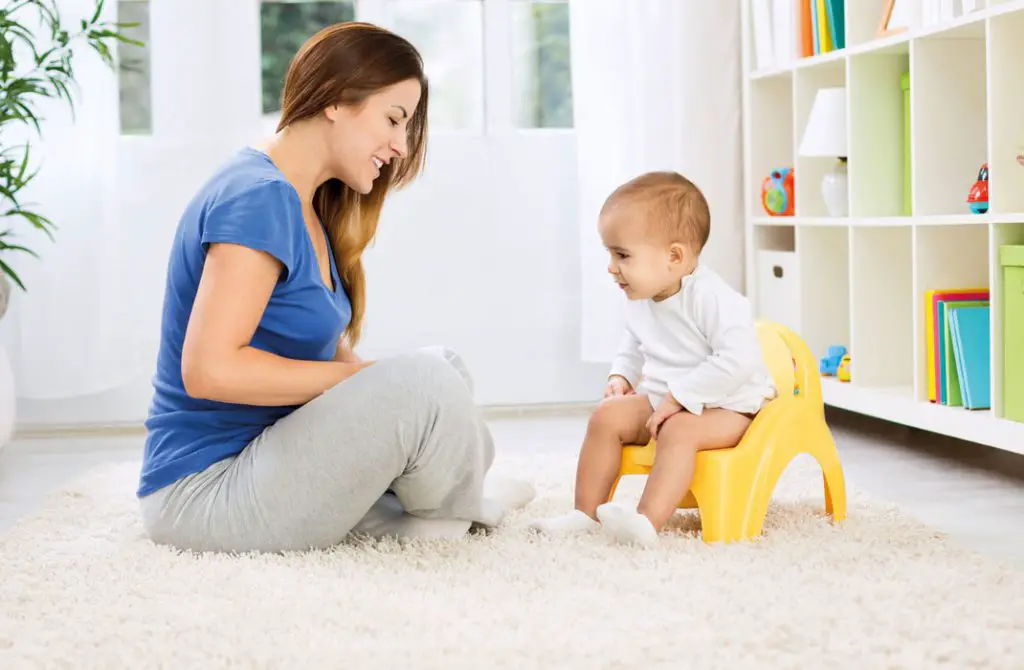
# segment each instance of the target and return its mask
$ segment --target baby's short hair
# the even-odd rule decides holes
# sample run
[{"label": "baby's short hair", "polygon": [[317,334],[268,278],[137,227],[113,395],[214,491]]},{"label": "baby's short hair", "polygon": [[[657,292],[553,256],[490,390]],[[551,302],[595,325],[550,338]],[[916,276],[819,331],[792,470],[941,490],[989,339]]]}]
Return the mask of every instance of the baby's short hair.
[{"label": "baby's short hair", "polygon": [[655,171],[640,175],[618,187],[606,200],[601,213],[623,206],[638,206],[644,209],[643,216],[651,230],[667,237],[669,241],[689,244],[696,253],[700,253],[708,240],[710,232],[710,214],[708,204],[701,190],[691,181],[677,172],[669,171]]}]

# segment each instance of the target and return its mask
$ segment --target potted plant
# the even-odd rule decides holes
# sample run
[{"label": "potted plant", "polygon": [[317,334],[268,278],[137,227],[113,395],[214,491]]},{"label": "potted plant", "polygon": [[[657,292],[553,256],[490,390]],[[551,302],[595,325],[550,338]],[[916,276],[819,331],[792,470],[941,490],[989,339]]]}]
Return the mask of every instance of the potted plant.
[{"label": "potted plant", "polygon": [[[56,225],[41,212],[46,207],[23,202],[21,192],[33,179],[37,170],[31,166],[31,141],[11,143],[9,130],[16,125],[28,124],[38,135],[42,133],[45,121],[36,111],[37,102],[45,97],[64,100],[73,111],[75,78],[74,71],[75,47],[83,43],[95,50],[108,66],[114,67],[113,46],[115,42],[142,43],[127,38],[117,30],[133,25],[101,20],[106,0],[97,0],[90,15],[75,21],[73,28],[64,24],[55,0],[11,0],[0,12],[0,208],[0,320],[11,302],[13,287],[26,290],[25,284],[9,262],[13,253],[39,256],[18,240],[18,230],[27,227],[44,232],[52,239]],[[14,422],[14,379],[8,356],[0,343],[0,449],[11,438]]]},{"label": "potted plant", "polygon": [[[15,412],[15,403],[13,373],[10,362],[2,342],[0,342],[0,451],[13,435]],[[2,320],[6,312],[10,296],[11,284],[4,273],[0,271],[0,320]]]}]

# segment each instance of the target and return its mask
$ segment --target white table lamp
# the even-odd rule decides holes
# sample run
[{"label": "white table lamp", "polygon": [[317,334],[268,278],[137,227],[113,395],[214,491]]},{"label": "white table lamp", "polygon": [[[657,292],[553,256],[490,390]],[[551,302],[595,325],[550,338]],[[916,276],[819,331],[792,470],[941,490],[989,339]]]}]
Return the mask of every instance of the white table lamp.
[{"label": "white table lamp", "polygon": [[846,160],[847,159],[846,88],[820,88],[815,97],[799,148],[799,155],[807,157],[834,157],[838,159],[833,171],[826,174],[822,181],[822,195],[830,216],[839,217],[849,216]]}]

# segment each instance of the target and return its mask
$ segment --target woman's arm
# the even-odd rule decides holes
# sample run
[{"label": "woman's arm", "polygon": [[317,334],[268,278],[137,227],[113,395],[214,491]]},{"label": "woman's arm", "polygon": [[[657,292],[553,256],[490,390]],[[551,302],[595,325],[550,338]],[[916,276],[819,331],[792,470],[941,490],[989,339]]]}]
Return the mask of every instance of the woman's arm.
[{"label": "woman's arm", "polygon": [[240,245],[219,243],[210,245],[184,342],[182,357],[182,372],[185,389],[192,396],[222,402],[271,406],[303,404],[365,367],[366,363],[331,361],[300,361],[282,357],[248,346],[283,268],[279,261],[269,254]]}]

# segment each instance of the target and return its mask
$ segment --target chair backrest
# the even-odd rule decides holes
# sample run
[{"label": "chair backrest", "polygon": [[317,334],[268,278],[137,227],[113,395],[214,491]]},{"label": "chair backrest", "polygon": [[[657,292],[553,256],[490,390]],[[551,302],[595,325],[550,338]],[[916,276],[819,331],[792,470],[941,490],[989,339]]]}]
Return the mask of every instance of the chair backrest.
[{"label": "chair backrest", "polygon": [[768,321],[758,321],[756,325],[757,336],[762,349],[765,362],[777,387],[779,396],[795,394],[813,402],[821,402],[821,389],[817,363],[807,346],[797,334],[788,328],[777,323]]}]

